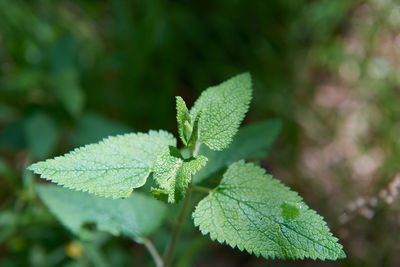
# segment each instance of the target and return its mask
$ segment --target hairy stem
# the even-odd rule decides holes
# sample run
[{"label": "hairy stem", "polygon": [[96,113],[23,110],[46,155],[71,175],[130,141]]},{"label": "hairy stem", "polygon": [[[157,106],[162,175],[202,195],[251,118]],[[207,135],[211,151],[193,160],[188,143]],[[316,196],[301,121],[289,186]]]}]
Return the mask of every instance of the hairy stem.
[{"label": "hairy stem", "polygon": [[164,257],[164,261],[165,267],[169,267],[171,264],[175,252],[176,244],[177,246],[177,241],[181,232],[183,224],[190,210],[191,205],[191,201],[190,201],[192,193],[192,190],[188,187],[182,208],[178,218],[177,224],[174,229],[170,243],[165,253]]},{"label": "hairy stem", "polygon": [[143,238],[143,240],[142,240],[144,245],[151,255],[153,259],[156,264],[157,267],[164,267],[164,263],[163,260],[159,254],[157,250],[151,241],[147,238]]}]

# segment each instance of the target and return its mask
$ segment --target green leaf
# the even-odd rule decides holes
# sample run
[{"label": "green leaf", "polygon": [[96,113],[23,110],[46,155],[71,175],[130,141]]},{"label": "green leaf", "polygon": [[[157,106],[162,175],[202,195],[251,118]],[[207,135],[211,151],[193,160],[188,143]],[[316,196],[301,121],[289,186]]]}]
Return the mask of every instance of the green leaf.
[{"label": "green leaf", "polygon": [[155,165],[154,173],[153,175],[155,180],[162,189],[153,189],[152,192],[155,197],[161,200],[165,199],[165,194],[168,194],[168,202],[173,203],[180,201],[184,196],[193,175],[206,164],[207,158],[203,156],[192,157],[186,160],[181,156],[179,151],[174,147],[167,148],[164,148],[160,153]]},{"label": "green leaf", "polygon": [[199,131],[200,141],[208,146],[211,150],[224,150],[231,142],[233,137],[236,133],[248,109],[252,93],[252,85],[250,73],[245,73],[236,76],[216,86],[211,87],[204,91],[195,103],[190,112],[192,121],[194,121],[198,114],[202,111],[199,123]]},{"label": "green leaf", "polygon": [[211,175],[225,167],[241,159],[265,159],[272,144],[280,131],[281,125],[280,120],[270,120],[243,127],[239,130],[232,143],[225,151],[213,151],[205,146],[201,146],[199,154],[203,155],[209,159],[206,166],[199,171],[194,177],[193,179],[195,183],[200,183]]},{"label": "green leaf", "polygon": [[12,123],[9,125],[5,125],[0,128],[0,149],[13,150],[21,149],[26,148],[27,144],[26,135],[25,136],[26,126],[24,122],[19,121],[19,122]]},{"label": "green leaf", "polygon": [[74,67],[70,66],[59,70],[57,72],[50,76],[50,83],[60,101],[65,107],[68,112],[76,117],[81,112],[84,106],[85,100],[85,95],[80,85],[79,77],[79,73]]},{"label": "green leaf", "polygon": [[159,200],[165,203],[168,203],[168,199],[169,195],[167,190],[156,188],[151,188],[151,192],[154,197]]},{"label": "green leaf", "polygon": [[58,130],[55,124],[51,118],[45,113],[41,112],[37,112],[28,117],[25,123],[25,131],[28,145],[30,150],[32,154],[35,158],[42,159],[48,156],[53,152],[55,147],[57,144]]},{"label": "green leaf", "polygon": [[134,188],[141,187],[146,181],[152,169],[158,153],[161,149],[170,145],[175,146],[176,142],[175,138],[170,134],[164,131],[149,131],[149,133],[134,133],[116,136],[107,138],[97,144],[93,144],[78,148],[71,152],[65,155],[31,165],[28,169],[33,171],[37,174],[41,174],[41,177],[72,189],[80,190],[102,196],[117,198],[125,197],[129,196]]},{"label": "green leaf", "polygon": [[97,142],[109,136],[124,134],[132,132],[131,128],[121,123],[114,120],[111,120],[100,115],[100,114],[89,112],[81,115],[79,119],[75,130],[71,136],[70,144],[74,146],[81,146],[83,145]]},{"label": "green leaf", "polygon": [[141,193],[136,193],[126,199],[118,199],[102,198],[83,192],[79,192],[53,185],[37,185],[37,191],[40,197],[50,210],[60,221],[64,226],[77,235],[81,235],[85,232],[84,225],[90,223],[95,223],[98,229],[117,235],[121,234],[133,238],[137,238],[144,237],[150,234],[161,225],[166,213],[166,207],[160,202]]},{"label": "green leaf", "polygon": [[192,133],[191,119],[189,113],[189,112],[184,101],[181,97],[177,96],[176,99],[177,118],[178,132],[181,139],[184,145],[186,146],[190,137]]},{"label": "green leaf", "polygon": [[188,142],[187,147],[192,151],[194,151],[196,149],[196,145],[199,145],[200,147],[200,143],[197,143],[197,141],[199,137],[199,130],[198,126],[201,115],[201,110],[197,115],[193,124],[193,128],[192,133]]},{"label": "green leaf", "polygon": [[299,195],[282,184],[277,180],[266,174],[264,169],[250,163],[246,164],[243,160],[231,165],[224,175],[220,185],[209,193],[207,197],[200,201],[193,214],[194,222],[204,235],[209,233],[212,240],[217,240],[221,243],[225,242],[233,247],[237,246],[241,250],[245,249],[250,253],[267,258],[298,259],[309,258],[334,260],[345,257],[342,247],[332,235],[322,217],[304,203]]}]

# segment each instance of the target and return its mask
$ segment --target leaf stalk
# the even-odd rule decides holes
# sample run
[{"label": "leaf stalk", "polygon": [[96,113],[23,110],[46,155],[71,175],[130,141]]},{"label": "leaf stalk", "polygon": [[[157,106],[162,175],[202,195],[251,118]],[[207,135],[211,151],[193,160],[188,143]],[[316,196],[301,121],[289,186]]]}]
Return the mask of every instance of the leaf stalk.
[{"label": "leaf stalk", "polygon": [[192,184],[191,186],[190,186],[192,190],[203,193],[208,193],[212,191],[212,189],[205,187]]},{"label": "leaf stalk", "polygon": [[143,244],[149,252],[153,259],[157,267],[164,267],[164,263],[163,260],[159,254],[153,243],[152,243],[150,239],[146,238],[143,238]]}]

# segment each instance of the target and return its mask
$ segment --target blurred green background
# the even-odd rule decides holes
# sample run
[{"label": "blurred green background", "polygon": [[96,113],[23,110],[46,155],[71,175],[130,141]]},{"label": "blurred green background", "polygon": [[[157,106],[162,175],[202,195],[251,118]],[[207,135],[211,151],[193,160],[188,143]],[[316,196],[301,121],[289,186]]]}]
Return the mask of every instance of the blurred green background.
[{"label": "blurred green background", "polygon": [[[348,259],[338,262],[290,261],[265,260],[209,241],[188,223],[177,258],[177,266],[400,266],[400,208],[399,203],[400,173],[400,2],[393,0],[362,0],[198,1],[174,1],[158,0],[138,1],[0,0],[0,266],[100,266],[103,258],[112,266],[153,266],[146,250],[129,240],[99,234],[91,245],[83,243],[62,227],[37,197],[33,186],[40,180],[24,170],[32,162],[62,154],[77,146],[97,141],[105,136],[128,132],[162,128],[176,133],[174,95],[181,95],[190,106],[203,90],[241,72],[249,71],[253,75],[255,91],[251,109],[243,124],[271,118],[281,118],[283,129],[268,158],[263,164],[269,172],[302,195],[307,203],[321,214],[344,246]],[[166,239],[166,231],[160,230],[159,239]]]}]

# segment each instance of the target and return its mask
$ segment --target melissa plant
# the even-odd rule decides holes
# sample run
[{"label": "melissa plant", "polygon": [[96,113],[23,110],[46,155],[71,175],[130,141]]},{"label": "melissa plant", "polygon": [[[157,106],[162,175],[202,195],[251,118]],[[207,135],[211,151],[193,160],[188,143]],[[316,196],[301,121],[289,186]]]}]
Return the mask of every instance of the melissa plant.
[{"label": "melissa plant", "polygon": [[[78,148],[68,154],[31,165],[29,169],[42,177],[64,187],[45,185],[38,186],[38,192],[43,201],[65,226],[80,237],[87,236],[84,225],[89,222],[97,224],[98,229],[130,237],[146,246],[153,257],[157,266],[170,266],[183,222],[195,204],[192,219],[203,235],[209,235],[211,239],[266,258],[295,259],[309,258],[334,260],[345,257],[342,247],[332,235],[322,217],[304,203],[299,195],[275,179],[257,164],[245,162],[247,158],[260,159],[265,157],[272,142],[279,130],[279,121],[264,122],[238,129],[248,109],[252,96],[252,83],[250,73],[238,75],[219,85],[211,87],[204,91],[189,111],[182,97],[176,97],[178,134],[184,148],[178,150],[176,137],[165,131],[150,131],[146,133],[133,133],[106,138],[98,143]],[[183,201],[176,225],[163,257],[157,251],[148,236],[162,224],[168,208],[166,204],[173,204]],[[149,190],[154,197],[143,192],[132,192],[136,188],[142,187],[151,175],[156,185]],[[219,185],[208,188],[210,177],[220,177]],[[197,203],[193,203],[192,192],[199,192],[205,196]]]}]

